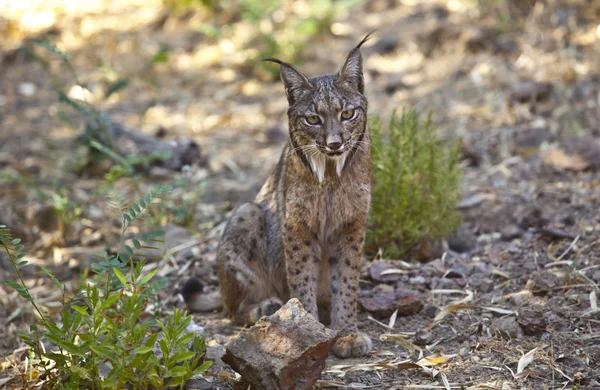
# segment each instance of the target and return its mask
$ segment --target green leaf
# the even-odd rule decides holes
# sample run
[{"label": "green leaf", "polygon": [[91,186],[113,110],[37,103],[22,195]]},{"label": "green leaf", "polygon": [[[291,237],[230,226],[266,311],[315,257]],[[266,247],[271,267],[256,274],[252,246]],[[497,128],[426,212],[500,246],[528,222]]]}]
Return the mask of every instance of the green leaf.
[{"label": "green leaf", "polygon": [[126,277],[124,276],[122,272],[117,269],[118,268],[113,267],[113,271],[121,283],[122,285],[126,287],[128,284]]},{"label": "green leaf", "polygon": [[50,341],[59,347],[72,354],[78,356],[82,355],[82,352],[78,346],[71,342],[63,340],[56,336],[52,334],[46,334],[45,337]]},{"label": "green leaf", "polygon": [[126,245],[124,245],[125,250],[127,254],[129,257],[133,257],[134,256],[134,252],[130,246]]},{"label": "green leaf", "polygon": [[17,252],[21,252],[24,248],[24,246],[22,245],[17,245],[19,246],[15,247],[14,251]]},{"label": "green leaf", "polygon": [[28,261],[24,260],[26,261],[22,261],[17,264],[19,267],[23,266],[28,264]]},{"label": "green leaf", "polygon": [[81,306],[72,305],[71,307],[76,311],[82,315],[86,317],[89,317],[90,315],[87,311],[87,307]]},{"label": "green leaf", "polygon": [[142,346],[133,350],[133,353],[136,354],[146,354],[152,351],[152,348],[148,346]]},{"label": "green leaf", "polygon": [[141,245],[139,241],[136,239],[132,239],[133,244],[134,246],[137,250],[141,249]]},{"label": "green leaf", "polygon": [[212,361],[207,361],[202,364],[202,365],[195,369],[193,374],[196,375],[202,374],[212,366]]},{"label": "green leaf", "polygon": [[49,276],[51,279],[60,290],[62,290],[62,285],[56,278],[53,274],[45,265],[41,264],[39,264],[39,266],[47,276]]},{"label": "green leaf", "polygon": [[65,60],[68,60],[68,55],[60,50],[54,45],[42,39],[36,38],[27,38],[26,40],[39,46],[47,50]]},{"label": "green leaf", "polygon": [[195,352],[187,351],[179,351],[170,357],[169,360],[171,364],[175,364],[191,359],[196,356]]},{"label": "green leaf", "polygon": [[114,294],[108,296],[104,302],[101,306],[101,310],[105,310],[113,306],[113,305],[119,298],[119,294],[114,293]]},{"label": "green leaf", "polygon": [[14,239],[13,239],[11,243],[12,245],[16,245],[20,243],[21,241],[21,239],[20,238],[16,238]]},{"label": "green leaf", "polygon": [[30,301],[33,301],[33,299],[29,292],[25,287],[10,280],[5,280],[5,284],[6,284],[11,287],[18,291],[21,296],[26,299]]},{"label": "green leaf", "polygon": [[141,211],[140,207],[134,202],[133,204],[132,202],[132,206],[134,210],[138,213],[142,212]]},{"label": "green leaf", "polygon": [[158,271],[158,269],[156,269],[143,276],[137,284],[139,285],[137,286],[142,286],[148,283],[154,276]]},{"label": "green leaf", "polygon": [[167,62],[169,58],[168,51],[167,49],[163,48],[161,49],[160,49],[158,53],[153,56],[150,62],[151,64],[155,64]]},{"label": "green leaf", "polygon": [[125,88],[129,85],[129,81],[126,79],[118,79],[118,80],[109,85],[109,87],[105,93],[105,98],[108,98],[113,94]]},{"label": "green leaf", "polygon": [[166,375],[168,377],[181,377],[187,374],[188,373],[188,369],[186,367],[180,366],[176,366],[169,370]]}]

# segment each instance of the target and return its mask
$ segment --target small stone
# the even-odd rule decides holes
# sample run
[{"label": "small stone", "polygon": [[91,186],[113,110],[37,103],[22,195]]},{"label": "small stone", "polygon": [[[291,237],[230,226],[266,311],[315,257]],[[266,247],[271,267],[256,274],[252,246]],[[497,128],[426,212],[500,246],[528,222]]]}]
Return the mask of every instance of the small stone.
[{"label": "small stone", "polygon": [[530,335],[530,336],[542,334],[546,331],[547,324],[546,320],[541,312],[529,309],[525,309],[520,312],[517,321],[521,327],[525,335]]},{"label": "small stone", "polygon": [[467,265],[460,263],[456,263],[458,264],[453,265],[449,271],[447,272],[446,277],[451,278],[463,278],[469,275],[471,271]]},{"label": "small stone", "polygon": [[359,297],[358,302],[364,309],[370,312],[376,317],[382,318],[391,316],[398,309],[398,316],[408,316],[418,313],[422,310],[424,305],[422,300],[412,290],[398,289],[394,290],[385,285],[379,285]]},{"label": "small stone", "polygon": [[422,315],[428,318],[435,318],[439,310],[439,309],[437,306],[429,304],[430,305],[425,306],[423,310],[422,311]]},{"label": "small stone", "polygon": [[522,230],[519,226],[512,224],[513,225],[509,225],[502,229],[501,234],[501,238],[506,241],[510,241],[521,236],[523,232]]},{"label": "small stone", "polygon": [[337,332],[327,328],[311,315],[306,312],[298,299],[293,298],[271,316],[261,318],[254,326],[241,332],[238,336],[229,343],[222,360],[242,375],[242,379],[256,389],[273,390],[307,390],[311,389],[320,376],[330,349],[337,338]]},{"label": "small stone", "polygon": [[522,337],[522,331],[519,325],[513,316],[498,319],[493,322],[490,327],[491,332],[495,335],[505,339],[517,339]]},{"label": "small stone", "polygon": [[535,295],[545,295],[552,292],[554,288],[560,286],[560,280],[557,276],[550,272],[546,271],[542,271],[533,273],[529,279],[526,284],[526,289],[530,291]]},{"label": "small stone", "polygon": [[18,85],[18,92],[22,95],[28,97],[32,96],[37,92],[37,88],[36,85],[30,82],[23,82]]},{"label": "small stone", "polygon": [[526,81],[521,83],[514,86],[512,90],[511,97],[511,101],[516,101],[520,103],[526,103],[530,101],[538,102],[543,101],[548,99],[553,89],[552,84],[543,82]]},{"label": "small stone", "polygon": [[459,351],[459,355],[464,357],[465,356],[468,354],[469,350],[467,347],[462,347]]},{"label": "small stone", "polygon": [[461,227],[454,232],[448,239],[448,245],[450,249],[454,251],[459,253],[463,253],[468,252],[475,248],[477,244],[477,237],[467,229],[463,227]]},{"label": "small stone", "polygon": [[423,346],[428,344],[432,341],[433,337],[432,333],[428,331],[418,330],[415,336],[415,344]]},{"label": "small stone", "polygon": [[[392,261],[378,260],[372,262],[369,266],[369,274],[372,279],[379,282],[392,282],[397,281],[401,279],[404,273],[400,268],[398,264]],[[398,270],[398,273],[393,273],[393,270]],[[386,271],[391,273],[382,275]]]},{"label": "small stone", "polygon": [[599,270],[595,272],[594,272],[592,276],[592,278],[595,282],[600,283],[600,270]]},{"label": "small stone", "polygon": [[408,281],[409,284],[414,285],[421,285],[425,284],[426,280],[423,276],[417,276],[410,278]]}]

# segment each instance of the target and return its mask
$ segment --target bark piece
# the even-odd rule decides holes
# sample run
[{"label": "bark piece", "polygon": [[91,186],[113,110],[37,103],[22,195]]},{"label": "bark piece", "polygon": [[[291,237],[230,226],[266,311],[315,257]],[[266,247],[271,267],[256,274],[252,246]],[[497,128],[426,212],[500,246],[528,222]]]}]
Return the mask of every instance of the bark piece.
[{"label": "bark piece", "polygon": [[311,315],[306,312],[298,299],[293,298],[271,316],[261,318],[254,326],[241,332],[239,336],[232,340],[228,345],[222,360],[242,375],[243,379],[255,389],[274,390],[306,390],[311,389],[323,370],[327,356],[337,337],[337,332],[327,328]]},{"label": "bark piece", "polygon": [[421,311],[424,306],[423,302],[413,291],[404,289],[394,289],[393,287],[385,285],[379,285],[365,294],[359,297],[359,304],[366,310],[370,312],[375,316],[381,318],[388,317],[398,310],[398,316],[407,316],[415,314]]}]

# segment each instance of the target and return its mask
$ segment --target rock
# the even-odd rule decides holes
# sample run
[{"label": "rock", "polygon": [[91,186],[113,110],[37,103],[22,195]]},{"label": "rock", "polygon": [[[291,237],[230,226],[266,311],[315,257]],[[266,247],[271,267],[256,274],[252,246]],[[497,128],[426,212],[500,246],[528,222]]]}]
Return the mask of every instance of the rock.
[{"label": "rock", "polygon": [[522,331],[519,325],[514,317],[504,317],[496,320],[491,324],[490,329],[493,334],[502,338],[507,339],[518,339],[522,337]]},{"label": "rock", "polygon": [[450,269],[445,276],[448,278],[463,278],[469,275],[471,270],[467,265],[460,263],[456,263],[458,264],[453,265]]},{"label": "rock", "polygon": [[439,309],[437,306],[430,304],[426,306],[425,306],[423,310],[422,311],[422,315],[426,317],[427,318],[429,318],[434,319],[437,314],[439,310]]},{"label": "rock", "polygon": [[257,389],[272,390],[310,390],[320,376],[329,352],[337,337],[337,332],[327,328],[320,323],[313,316],[306,312],[298,299],[293,298],[271,316],[262,318],[252,327],[243,331],[229,343],[222,360],[242,375],[242,379]]},{"label": "rock", "polygon": [[424,346],[430,343],[433,339],[433,335],[431,332],[422,330],[423,329],[419,329],[416,333],[415,338],[415,344],[419,345]]},{"label": "rock", "polygon": [[526,103],[531,101],[538,102],[543,101],[548,99],[553,89],[552,84],[544,82],[526,81],[516,85],[512,88],[511,97],[511,101],[515,101],[521,103]]},{"label": "rock", "polygon": [[401,279],[404,272],[393,273],[381,275],[384,271],[395,272],[390,270],[397,270],[401,271],[398,264],[392,261],[378,260],[372,262],[369,266],[369,276],[374,280],[380,282],[392,282],[397,281]]},{"label": "rock", "polygon": [[525,335],[538,335],[543,333],[546,331],[547,323],[544,317],[542,312],[537,311],[528,309],[523,309],[525,310],[520,311],[517,321],[521,327]]},{"label": "rock", "polygon": [[527,206],[521,206],[517,207],[514,213],[514,216],[517,221],[519,226],[523,229],[527,229],[531,227],[536,228],[540,228],[544,226],[548,223],[549,219],[540,207],[536,205],[529,205]]},{"label": "rock", "polygon": [[391,316],[398,309],[398,316],[409,316],[420,312],[424,306],[423,302],[413,291],[404,289],[394,289],[393,287],[385,285],[379,285],[374,288],[363,295],[359,296],[358,301],[362,308],[370,312],[376,317],[382,318]]},{"label": "rock", "polygon": [[521,236],[523,232],[521,228],[518,226],[513,224],[507,226],[502,229],[501,234],[501,238],[506,241],[510,241]]},{"label": "rock", "polygon": [[544,128],[531,128],[518,132],[515,138],[515,153],[522,155],[531,155],[537,152],[543,143],[549,143],[553,141],[554,137],[548,129]]},{"label": "rock", "polygon": [[551,272],[546,271],[542,271],[533,273],[529,279],[526,284],[526,289],[530,291],[535,295],[545,295],[552,292],[554,288],[560,286],[561,282],[559,278]]},{"label": "rock", "polygon": [[450,249],[456,252],[461,253],[467,252],[475,248],[477,243],[477,237],[466,228],[465,227],[461,227],[454,232],[448,239],[448,245]]},{"label": "rock", "polygon": [[600,283],[600,270],[599,270],[595,272],[594,272],[592,276],[592,278],[595,282]]}]

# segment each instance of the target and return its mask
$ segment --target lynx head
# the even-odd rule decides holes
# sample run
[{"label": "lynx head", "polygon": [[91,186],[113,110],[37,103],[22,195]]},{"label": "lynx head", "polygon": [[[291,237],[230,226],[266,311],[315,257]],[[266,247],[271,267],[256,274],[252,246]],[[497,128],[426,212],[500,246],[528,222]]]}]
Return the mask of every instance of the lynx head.
[{"label": "lynx head", "polygon": [[265,59],[280,64],[280,72],[289,104],[288,114],[291,146],[307,168],[311,170],[320,182],[324,180],[326,160],[335,160],[337,174],[341,175],[345,165],[363,141],[366,132],[367,114],[367,100],[364,95],[364,87],[360,46],[370,38],[368,34],[348,55],[344,64],[337,73],[312,77],[307,77],[291,65],[276,59]]}]

